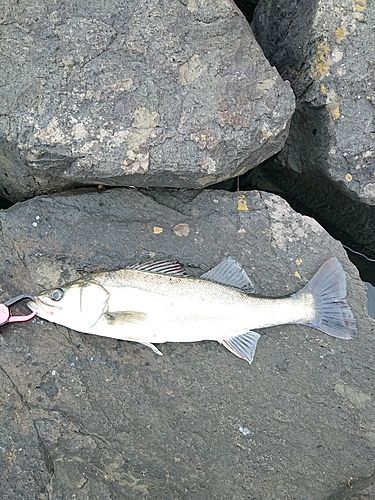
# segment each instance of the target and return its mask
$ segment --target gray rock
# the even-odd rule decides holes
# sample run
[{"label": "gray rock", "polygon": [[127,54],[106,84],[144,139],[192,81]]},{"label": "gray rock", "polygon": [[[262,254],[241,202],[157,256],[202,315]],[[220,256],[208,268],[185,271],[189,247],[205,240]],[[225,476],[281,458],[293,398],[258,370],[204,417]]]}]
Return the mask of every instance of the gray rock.
[{"label": "gray rock", "polygon": [[0,59],[0,194],[8,199],[16,200],[81,184],[194,187],[201,187],[244,172],[279,151],[285,142],[294,105],[294,96],[289,84],[283,81],[265,58],[246,21],[234,3],[225,0],[138,1],[77,2],[71,5],[55,1],[46,3],[33,0],[26,5],[5,3],[0,28],[2,49]]},{"label": "gray rock", "polygon": [[350,478],[347,484],[337,491],[328,497],[327,500],[367,500],[375,498],[375,474],[369,477]]},{"label": "gray rock", "polygon": [[368,245],[375,254],[375,175],[374,123],[375,81],[373,49],[375,41],[373,28],[375,24],[375,4],[366,0],[341,0],[337,2],[321,0],[306,1],[272,0],[260,0],[254,15],[253,30],[268,59],[277,67],[282,77],[290,81],[297,97],[297,109],[292,121],[289,138],[284,149],[273,163],[269,179],[275,178],[284,189],[290,189],[294,197],[319,214],[321,218],[332,222],[359,244]]},{"label": "gray rock", "polygon": [[0,453],[3,498],[101,499],[118,498],[148,498],[319,499],[346,488],[349,478],[371,477],[375,455],[375,410],[373,388],[373,344],[374,324],[366,317],[364,287],[339,242],[332,239],[315,221],[292,211],[286,202],[274,195],[259,192],[231,193],[220,191],[153,192],[113,189],[105,192],[35,198],[0,213],[1,233],[0,256],[3,297],[23,291],[35,292],[92,271],[119,268],[146,258],[178,257],[192,275],[200,275],[229,254],[238,259],[252,277],[259,293],[272,296],[288,294],[302,287],[328,256],[337,255],[348,273],[349,299],[358,321],[359,337],[348,343],[301,326],[286,326],[264,330],[254,363],[250,367],[214,342],[161,345],[164,356],[160,358],[144,346],[81,334],[40,320],[2,328],[0,381],[1,413]]}]

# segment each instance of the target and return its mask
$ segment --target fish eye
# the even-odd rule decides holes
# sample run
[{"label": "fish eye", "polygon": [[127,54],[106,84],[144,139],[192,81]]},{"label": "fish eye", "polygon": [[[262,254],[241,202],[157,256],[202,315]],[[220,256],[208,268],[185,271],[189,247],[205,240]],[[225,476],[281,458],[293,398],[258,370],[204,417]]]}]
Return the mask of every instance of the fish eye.
[{"label": "fish eye", "polygon": [[54,301],[59,301],[63,297],[64,293],[62,289],[61,288],[57,288],[59,289],[55,289],[50,295],[50,298]]}]

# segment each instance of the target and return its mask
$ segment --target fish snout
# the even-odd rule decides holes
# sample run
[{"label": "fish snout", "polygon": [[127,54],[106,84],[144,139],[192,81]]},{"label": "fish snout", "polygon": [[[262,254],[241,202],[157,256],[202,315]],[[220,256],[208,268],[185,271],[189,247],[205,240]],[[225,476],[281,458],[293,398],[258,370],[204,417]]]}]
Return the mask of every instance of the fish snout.
[{"label": "fish snout", "polygon": [[37,297],[35,297],[31,300],[27,301],[26,306],[33,312],[40,316],[47,313],[50,317],[54,315],[54,308],[50,306],[42,301]]}]

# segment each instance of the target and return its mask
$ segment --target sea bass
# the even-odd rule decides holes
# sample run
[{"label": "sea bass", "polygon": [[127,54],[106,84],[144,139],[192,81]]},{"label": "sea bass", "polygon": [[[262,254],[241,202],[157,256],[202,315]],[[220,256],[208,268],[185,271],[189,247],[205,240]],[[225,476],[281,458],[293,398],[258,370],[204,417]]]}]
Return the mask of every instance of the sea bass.
[{"label": "sea bass", "polygon": [[336,258],[331,258],[318,270],[309,283],[299,291],[283,298],[268,298],[255,295],[251,281],[238,262],[229,257],[199,278],[189,277],[177,261],[144,262],[125,269],[93,274],[55,289],[44,291],[27,304],[39,317],[81,332],[139,343],[149,347],[157,354],[162,354],[154,344],[169,342],[193,342],[207,340],[216,340],[237,356],[251,363],[254,356],[259,335],[256,329],[285,324],[298,324],[310,326],[334,337],[351,340],[356,334],[356,324],[351,310],[346,301],[346,276],[341,264]]}]

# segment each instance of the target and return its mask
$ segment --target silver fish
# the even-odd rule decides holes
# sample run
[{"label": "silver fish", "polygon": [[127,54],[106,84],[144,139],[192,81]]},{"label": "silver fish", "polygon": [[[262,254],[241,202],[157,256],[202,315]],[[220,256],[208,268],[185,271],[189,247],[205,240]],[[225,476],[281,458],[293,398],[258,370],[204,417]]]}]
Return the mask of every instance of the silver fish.
[{"label": "silver fish", "polygon": [[310,326],[334,337],[351,340],[356,334],[356,324],[351,310],[346,301],[346,276],[341,264],[336,258],[331,258],[318,270],[309,283],[299,291],[283,298],[268,298],[255,295],[251,281],[240,265],[230,256],[199,278],[189,277],[177,261],[146,262],[120,270],[93,274],[55,289],[44,291],[28,303],[28,307],[42,318],[81,332],[141,343],[149,347],[157,354],[162,354],[154,344],[169,342],[193,342],[207,340],[216,340],[237,356],[251,363],[254,356],[259,335],[254,329],[286,324],[298,324]]}]

